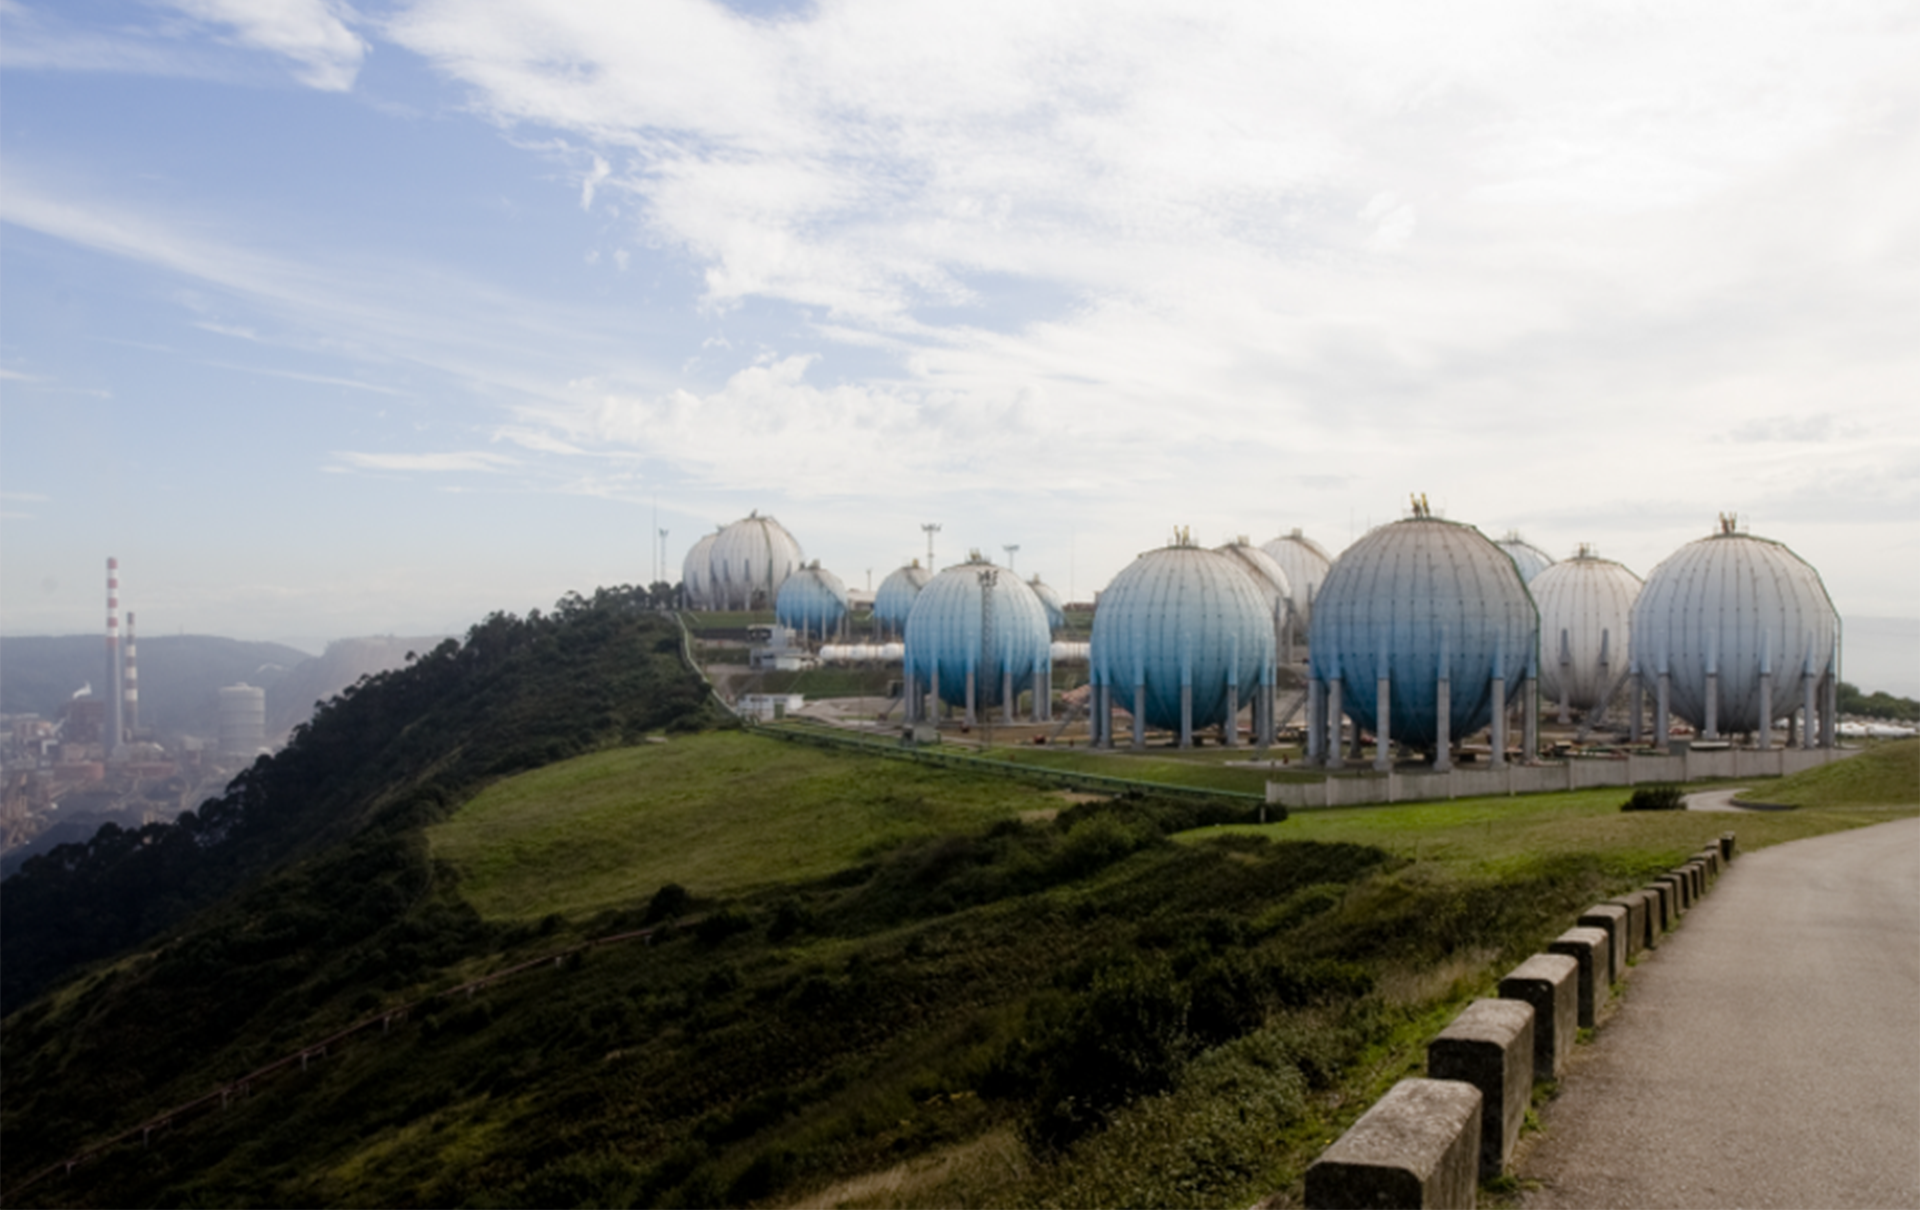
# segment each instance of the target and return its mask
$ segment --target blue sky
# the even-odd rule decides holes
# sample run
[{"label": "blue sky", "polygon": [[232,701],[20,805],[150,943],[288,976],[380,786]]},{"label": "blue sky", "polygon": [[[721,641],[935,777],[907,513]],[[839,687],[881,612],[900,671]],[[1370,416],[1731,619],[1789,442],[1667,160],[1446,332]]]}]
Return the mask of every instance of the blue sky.
[{"label": "blue sky", "polygon": [[940,521],[940,560],[1018,542],[1018,565],[1084,597],[1181,524],[1209,543],[1301,527],[1336,550],[1423,491],[1447,515],[1566,554],[1584,540],[1642,573],[1730,509],[1818,566],[1844,615],[1915,618],[1920,605],[1920,15],[1902,5],[1236,5],[822,4],[209,0],[107,4],[0,0],[0,627],[13,634],[96,630],[103,558],[115,553],[143,630],[269,637],[444,630],[650,572],[656,507],[671,568],[700,533],[759,508],[854,586],[925,549],[920,523]]}]

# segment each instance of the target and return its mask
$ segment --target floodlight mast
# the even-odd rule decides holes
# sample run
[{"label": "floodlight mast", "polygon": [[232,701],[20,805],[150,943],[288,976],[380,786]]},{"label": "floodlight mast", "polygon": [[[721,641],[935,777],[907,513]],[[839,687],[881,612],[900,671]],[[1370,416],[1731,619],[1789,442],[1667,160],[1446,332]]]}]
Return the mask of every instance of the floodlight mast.
[{"label": "floodlight mast", "polygon": [[1008,555],[1008,569],[1011,573],[1014,569],[1014,558],[1020,548],[1020,544],[1004,544],[1003,549]]},{"label": "floodlight mast", "polygon": [[924,523],[920,528],[927,533],[927,566],[930,573],[934,570],[934,535],[940,531],[942,527],[939,523]]}]

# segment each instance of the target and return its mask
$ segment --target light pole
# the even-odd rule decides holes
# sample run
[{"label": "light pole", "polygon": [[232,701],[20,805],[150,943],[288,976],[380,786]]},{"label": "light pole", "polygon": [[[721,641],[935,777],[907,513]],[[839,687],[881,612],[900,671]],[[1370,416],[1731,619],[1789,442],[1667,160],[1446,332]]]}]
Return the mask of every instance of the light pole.
[{"label": "light pole", "polygon": [[1011,573],[1015,570],[1014,565],[1015,556],[1021,547],[1018,543],[1004,545],[1003,549],[1008,555],[1008,569]]},{"label": "light pole", "polygon": [[934,535],[941,530],[942,526],[937,523],[926,523],[921,525],[922,530],[927,533],[927,566],[930,573],[934,570]]}]

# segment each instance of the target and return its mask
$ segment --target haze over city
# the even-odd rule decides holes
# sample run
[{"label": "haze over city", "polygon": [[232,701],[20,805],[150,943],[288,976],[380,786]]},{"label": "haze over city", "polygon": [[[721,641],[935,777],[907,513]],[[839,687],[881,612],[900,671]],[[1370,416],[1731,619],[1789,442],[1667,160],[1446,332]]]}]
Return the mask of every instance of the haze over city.
[{"label": "haze over city", "polygon": [[1082,600],[1179,524],[1208,544],[1300,527],[1336,551],[1424,491],[1437,510],[1498,536],[1512,527],[1558,558],[1585,541],[1641,574],[1728,512],[1812,562],[1884,671],[1867,676],[1850,633],[1849,680],[1920,694],[1920,408],[1920,16],[1870,4],[1623,10],[1610,6],[1175,6],[571,4],[211,0],[118,4],[0,2],[3,505],[0,623],[10,635],[99,630],[104,557],[116,554],[144,631],[277,638],[460,631],[489,610],[545,607],[564,592],[677,574],[692,541],[753,509],[776,514],[815,557],[858,588],[925,549],[921,523],[939,521],[938,562],[1018,543],[1018,563]]}]

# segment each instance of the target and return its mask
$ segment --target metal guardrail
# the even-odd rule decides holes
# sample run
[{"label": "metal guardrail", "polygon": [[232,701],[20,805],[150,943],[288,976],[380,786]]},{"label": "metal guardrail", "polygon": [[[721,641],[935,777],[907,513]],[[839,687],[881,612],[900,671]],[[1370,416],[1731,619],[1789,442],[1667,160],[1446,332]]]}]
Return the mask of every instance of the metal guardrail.
[{"label": "metal guardrail", "polygon": [[939,767],[961,769],[1016,779],[1038,781],[1072,788],[1115,794],[1138,792],[1185,798],[1209,798],[1250,805],[1265,805],[1265,796],[1261,794],[1095,774],[1004,760],[850,734],[829,727],[791,720],[770,724],[743,720],[752,733],[823,748],[834,748]]}]

